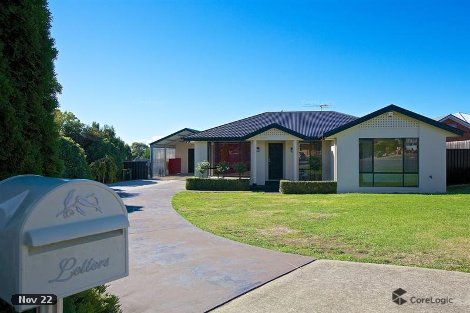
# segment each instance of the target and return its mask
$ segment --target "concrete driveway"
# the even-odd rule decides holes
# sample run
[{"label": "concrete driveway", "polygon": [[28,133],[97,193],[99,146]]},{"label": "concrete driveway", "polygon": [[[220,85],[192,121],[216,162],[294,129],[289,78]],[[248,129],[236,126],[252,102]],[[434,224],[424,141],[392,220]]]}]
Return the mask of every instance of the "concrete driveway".
[{"label": "concrete driveway", "polygon": [[[338,312],[365,313],[386,313],[390,312],[405,313],[459,313],[470,312],[470,274],[457,272],[397,266],[322,260],[318,260],[271,282],[216,309],[213,313],[237,313],[241,312],[260,313],[285,313],[289,312],[302,313],[334,313]],[[392,292],[400,288],[407,292],[401,295],[402,300],[395,299],[399,304],[392,301]],[[419,299],[429,299],[427,303]]]},{"label": "concrete driveway", "polygon": [[130,276],[112,283],[108,291],[119,296],[123,311],[139,313],[144,312],[204,312],[278,277],[311,262],[312,258],[282,253],[250,246],[228,240],[203,231],[193,226],[174,211],[171,205],[171,197],[177,192],[184,189],[184,181],[147,181],[133,181],[111,186],[121,197],[128,208],[130,224],[129,235],[130,261]]}]

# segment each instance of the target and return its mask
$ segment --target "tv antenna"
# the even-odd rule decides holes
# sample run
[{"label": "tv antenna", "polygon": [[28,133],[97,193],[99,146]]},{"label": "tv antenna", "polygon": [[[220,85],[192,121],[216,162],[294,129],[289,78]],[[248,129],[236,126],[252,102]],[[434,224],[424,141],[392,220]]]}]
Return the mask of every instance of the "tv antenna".
[{"label": "tv antenna", "polygon": [[302,106],[307,107],[319,107],[322,112],[323,110],[323,108],[327,108],[333,106],[333,105],[328,103],[325,103],[321,104],[305,104]]}]

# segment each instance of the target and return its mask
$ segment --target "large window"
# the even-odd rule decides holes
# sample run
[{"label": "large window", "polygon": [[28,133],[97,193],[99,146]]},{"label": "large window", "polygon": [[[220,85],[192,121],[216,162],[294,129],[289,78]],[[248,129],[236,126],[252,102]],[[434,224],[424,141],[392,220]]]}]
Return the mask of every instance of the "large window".
[{"label": "large window", "polygon": [[251,142],[215,142],[209,146],[209,154],[211,157],[210,163],[214,168],[218,163],[225,162],[229,164],[230,170],[224,175],[229,176],[239,176],[235,169],[235,164],[239,162],[244,162],[246,171],[241,176],[250,177],[251,157]]},{"label": "large window", "polygon": [[419,168],[418,157],[418,138],[400,138],[396,139],[359,139],[359,185],[362,187],[418,187]]},{"label": "large window", "polygon": [[314,180],[322,180],[322,152],[321,148],[322,146],[321,141],[311,141],[313,142],[301,143],[300,142],[299,160],[299,180],[305,180],[303,181]]}]

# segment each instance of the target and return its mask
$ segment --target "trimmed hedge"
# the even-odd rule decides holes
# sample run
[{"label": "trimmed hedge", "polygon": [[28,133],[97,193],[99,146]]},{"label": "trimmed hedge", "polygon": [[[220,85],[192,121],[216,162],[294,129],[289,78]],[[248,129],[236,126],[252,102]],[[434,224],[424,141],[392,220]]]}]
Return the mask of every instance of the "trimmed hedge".
[{"label": "trimmed hedge", "polygon": [[279,191],[284,194],[320,194],[337,193],[337,181],[298,181],[280,180],[280,187]]},{"label": "trimmed hedge", "polygon": [[214,191],[245,191],[250,190],[250,186],[249,179],[218,179],[206,178],[190,177],[186,179],[186,189],[189,190]]}]

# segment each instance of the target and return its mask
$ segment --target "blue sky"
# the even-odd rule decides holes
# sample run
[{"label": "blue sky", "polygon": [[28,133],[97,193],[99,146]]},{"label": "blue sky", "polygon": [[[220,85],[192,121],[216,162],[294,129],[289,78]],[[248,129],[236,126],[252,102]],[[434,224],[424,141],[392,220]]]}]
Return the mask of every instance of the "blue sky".
[{"label": "blue sky", "polygon": [[52,34],[59,52],[56,69],[63,91],[60,97],[61,109],[73,112],[84,122],[96,121],[114,126],[119,136],[129,143],[136,141],[148,141],[186,127],[201,130],[266,111],[317,110],[305,104],[333,104],[329,109],[359,116],[393,103],[430,117],[461,111],[470,112],[470,4],[466,1],[256,1],[183,1],[54,0],[49,3],[53,18]]}]

